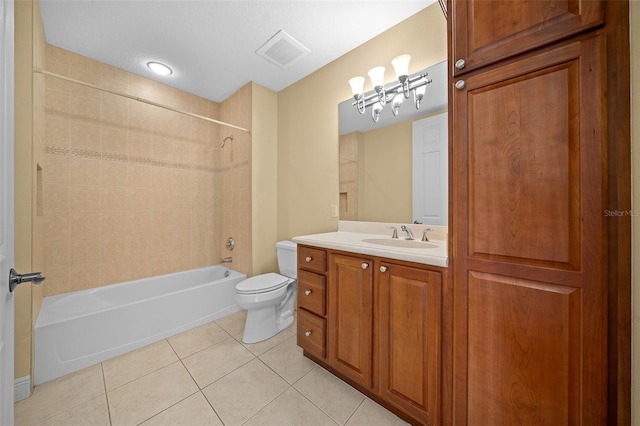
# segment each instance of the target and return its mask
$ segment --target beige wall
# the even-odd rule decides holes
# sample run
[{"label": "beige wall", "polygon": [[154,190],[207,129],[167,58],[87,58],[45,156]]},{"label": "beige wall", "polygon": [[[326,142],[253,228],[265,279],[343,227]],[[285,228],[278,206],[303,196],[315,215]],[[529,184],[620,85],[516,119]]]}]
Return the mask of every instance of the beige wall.
[{"label": "beige wall", "polygon": [[[289,87],[278,93],[278,237],[284,239],[298,235],[337,230],[337,218],[330,217],[330,206],[339,204],[338,104],[352,96],[347,80],[356,75],[365,75],[371,67],[384,64],[388,69],[386,76],[388,81],[392,81],[393,73],[390,62],[396,55],[410,53],[412,57],[409,73],[413,73],[447,59],[446,22],[439,5],[436,3]],[[367,91],[372,88],[365,85]]]},{"label": "beige wall", "polygon": [[632,218],[632,310],[632,425],[640,425],[640,52],[640,1],[630,1],[630,19],[631,82],[631,97],[632,101],[631,112],[632,147],[632,209],[635,214]]},{"label": "beige wall", "polygon": [[252,196],[251,200],[252,210],[251,228],[252,254],[252,275],[277,271],[277,261],[275,245],[277,241],[277,199],[278,193],[277,180],[278,144],[277,131],[278,101],[276,93],[253,82],[252,89],[252,155],[251,178]]}]

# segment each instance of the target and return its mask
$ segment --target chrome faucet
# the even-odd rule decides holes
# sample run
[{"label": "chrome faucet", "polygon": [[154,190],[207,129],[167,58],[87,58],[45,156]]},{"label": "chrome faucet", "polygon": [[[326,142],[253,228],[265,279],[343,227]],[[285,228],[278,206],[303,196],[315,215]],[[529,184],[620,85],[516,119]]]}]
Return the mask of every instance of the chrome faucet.
[{"label": "chrome faucet", "polygon": [[390,238],[397,239],[398,239],[397,228],[394,226],[388,225],[384,228],[388,229],[392,229],[393,231],[392,237]]},{"label": "chrome faucet", "polygon": [[415,238],[410,228],[409,229],[406,225],[402,225],[401,228],[401,230],[405,232],[406,234],[405,240],[414,240]]},{"label": "chrome faucet", "polygon": [[423,233],[421,241],[426,242],[430,241],[429,240],[427,236],[427,232],[432,231],[434,230],[431,228],[425,228],[423,231]]},{"label": "chrome faucet", "polygon": [[232,257],[225,257],[220,259],[220,263],[232,263]]}]

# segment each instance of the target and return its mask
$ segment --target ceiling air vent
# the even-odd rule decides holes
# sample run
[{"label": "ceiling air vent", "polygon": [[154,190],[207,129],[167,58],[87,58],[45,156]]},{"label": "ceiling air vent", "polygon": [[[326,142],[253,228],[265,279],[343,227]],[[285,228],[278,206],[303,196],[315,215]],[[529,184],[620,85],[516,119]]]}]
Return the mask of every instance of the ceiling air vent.
[{"label": "ceiling air vent", "polygon": [[280,30],[270,39],[257,50],[256,53],[270,62],[283,69],[288,67],[308,54],[311,51],[284,31]]}]

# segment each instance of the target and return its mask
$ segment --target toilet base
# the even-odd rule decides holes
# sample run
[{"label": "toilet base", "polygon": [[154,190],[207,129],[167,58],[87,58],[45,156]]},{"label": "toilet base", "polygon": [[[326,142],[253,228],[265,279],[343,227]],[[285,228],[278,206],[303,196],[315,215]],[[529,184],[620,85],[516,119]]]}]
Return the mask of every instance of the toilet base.
[{"label": "toilet base", "polygon": [[263,308],[248,310],[242,340],[243,343],[256,343],[267,339],[278,333],[278,330],[276,318],[276,310],[275,306],[268,306]]},{"label": "toilet base", "polygon": [[240,308],[248,310],[242,339],[242,343],[256,343],[270,338],[287,328],[293,323],[295,317],[293,317],[297,292],[297,280],[291,280],[286,287],[265,293],[251,294],[240,294],[236,293],[236,302]]},{"label": "toilet base", "polygon": [[294,321],[293,315],[287,315],[281,318],[277,318],[277,311],[276,306],[270,306],[265,308],[248,310],[242,340],[242,342],[247,344],[256,343],[270,338],[289,327]]}]

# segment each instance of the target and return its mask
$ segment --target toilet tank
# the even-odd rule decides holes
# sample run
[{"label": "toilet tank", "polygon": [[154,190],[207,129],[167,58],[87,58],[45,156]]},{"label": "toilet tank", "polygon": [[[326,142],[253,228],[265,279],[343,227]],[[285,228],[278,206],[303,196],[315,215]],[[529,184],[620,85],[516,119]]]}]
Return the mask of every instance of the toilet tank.
[{"label": "toilet tank", "polygon": [[278,265],[280,274],[292,278],[297,278],[297,244],[291,241],[281,241],[276,243]]}]

